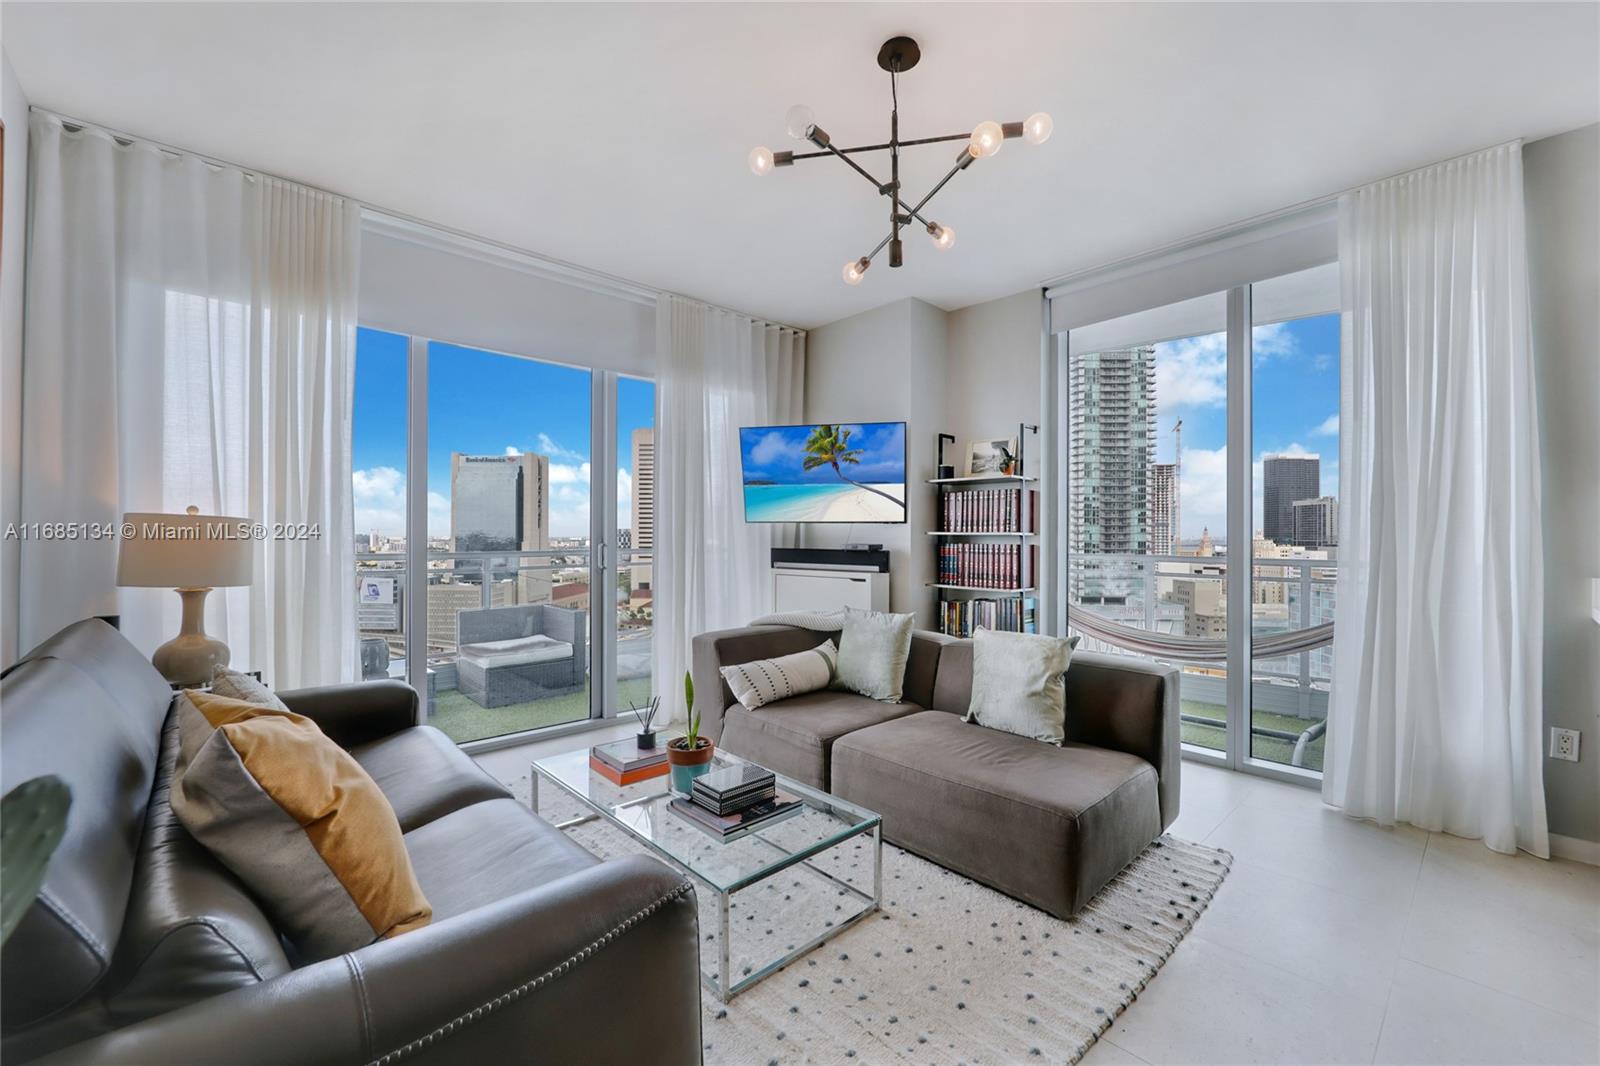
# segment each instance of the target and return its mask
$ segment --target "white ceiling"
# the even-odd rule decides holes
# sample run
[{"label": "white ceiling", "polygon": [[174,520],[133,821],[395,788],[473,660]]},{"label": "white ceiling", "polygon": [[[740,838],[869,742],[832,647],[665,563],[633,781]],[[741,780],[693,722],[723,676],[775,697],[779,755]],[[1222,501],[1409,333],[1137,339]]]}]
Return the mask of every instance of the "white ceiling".
[{"label": "white ceiling", "polygon": [[[369,203],[794,325],[813,326],[910,295],[949,309],[1022,290],[1041,281],[1511,137],[1538,138],[1600,119],[1600,6],[1593,4],[1207,4],[921,5],[63,4],[5,3],[0,10],[2,42],[32,103],[354,196]],[[919,39],[923,62],[901,80],[902,134],[926,137],[1051,111],[1056,133],[1042,148],[1015,141],[955,179],[930,210],[958,231],[955,249],[939,254],[915,231],[898,272],[882,258],[856,289],[841,283],[841,266],[876,243],[886,228],[886,203],[836,160],[816,160],[757,179],[744,164],[752,145],[786,148],[784,109],[806,101],[837,143],[873,143],[886,137],[889,84],[874,62],[879,43],[899,32]],[[903,177],[913,198],[945,172],[956,151],[943,145],[908,150]]]}]

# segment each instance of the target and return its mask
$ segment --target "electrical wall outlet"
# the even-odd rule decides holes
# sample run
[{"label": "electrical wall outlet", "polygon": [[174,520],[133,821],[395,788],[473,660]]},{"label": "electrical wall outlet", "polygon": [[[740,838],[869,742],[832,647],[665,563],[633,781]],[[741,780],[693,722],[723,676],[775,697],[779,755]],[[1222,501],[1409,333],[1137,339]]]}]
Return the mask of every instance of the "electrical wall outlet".
[{"label": "electrical wall outlet", "polygon": [[1575,762],[1579,761],[1580,731],[1553,727],[1550,730],[1550,757]]}]

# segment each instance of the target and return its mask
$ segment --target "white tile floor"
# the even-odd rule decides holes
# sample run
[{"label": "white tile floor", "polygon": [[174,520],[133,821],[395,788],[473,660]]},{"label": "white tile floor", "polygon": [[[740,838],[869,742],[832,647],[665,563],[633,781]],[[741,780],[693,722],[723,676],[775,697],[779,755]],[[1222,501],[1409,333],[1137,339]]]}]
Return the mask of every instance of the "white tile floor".
[{"label": "white tile floor", "polygon": [[[1186,761],[1183,768],[1182,811],[1172,833],[1230,850],[1234,869],[1210,908],[1146,990],[1091,1050],[1084,1063],[1492,1063],[1600,1063],[1600,867],[1499,855],[1474,842],[1402,827],[1393,831],[1350,820],[1323,806],[1315,792]],[[536,755],[627,735],[627,725],[487,754],[479,758],[495,774],[522,773]]]}]

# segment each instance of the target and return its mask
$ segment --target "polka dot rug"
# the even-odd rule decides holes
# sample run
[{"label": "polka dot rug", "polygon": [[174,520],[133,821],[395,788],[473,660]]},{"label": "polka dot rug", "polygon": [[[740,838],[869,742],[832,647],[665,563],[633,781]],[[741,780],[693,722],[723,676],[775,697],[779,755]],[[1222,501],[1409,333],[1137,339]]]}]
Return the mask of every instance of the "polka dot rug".
[{"label": "polka dot rug", "polygon": [[[1231,855],[1165,835],[1125,869],[1073,920],[1063,921],[888,844],[883,845],[883,908],[722,1005],[709,991],[702,994],[704,1059],[707,1066],[777,1063],[900,1064],[1070,1063],[1077,1061],[1154,976],[1198,918],[1228,874]],[[732,897],[731,930],[733,972],[749,973],[853,913],[858,904],[846,891],[806,866],[796,866]],[[818,869],[871,892],[871,842],[856,838],[812,860]],[[598,820],[569,829],[571,837],[602,858],[648,850],[620,829]],[[718,952],[716,896],[697,882],[703,966],[714,967]],[[541,789],[541,814],[556,822],[584,813],[578,802],[547,782]],[[524,803],[531,793],[525,776],[509,785]],[[777,838],[782,822],[765,834]],[[723,847],[706,837],[705,848]]]}]

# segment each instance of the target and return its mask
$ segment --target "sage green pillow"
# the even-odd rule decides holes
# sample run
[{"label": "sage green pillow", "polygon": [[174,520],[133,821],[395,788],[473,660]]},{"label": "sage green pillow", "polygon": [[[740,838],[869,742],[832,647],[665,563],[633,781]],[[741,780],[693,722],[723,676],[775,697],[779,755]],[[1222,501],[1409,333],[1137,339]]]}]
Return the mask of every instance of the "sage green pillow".
[{"label": "sage green pillow", "polygon": [[911,645],[914,615],[863,611],[846,607],[833,688],[851,691],[881,701],[897,703],[902,701],[903,683]]},{"label": "sage green pillow", "polygon": [[1064,738],[1064,679],[1077,638],[1065,639],[1033,634],[1003,632],[980,628],[974,633],[972,690],[966,721],[1060,746]]}]

